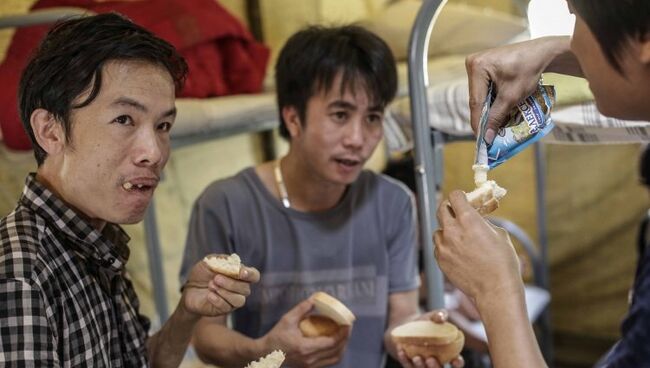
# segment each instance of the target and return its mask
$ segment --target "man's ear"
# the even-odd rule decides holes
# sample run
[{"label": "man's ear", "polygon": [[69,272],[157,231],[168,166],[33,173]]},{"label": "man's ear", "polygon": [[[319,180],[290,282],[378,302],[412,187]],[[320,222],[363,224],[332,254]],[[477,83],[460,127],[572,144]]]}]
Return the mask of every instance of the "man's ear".
[{"label": "man's ear", "polygon": [[298,111],[295,107],[291,106],[286,106],[282,108],[282,116],[286,127],[292,139],[300,135],[303,129]]},{"label": "man's ear", "polygon": [[62,124],[47,110],[39,108],[33,111],[30,118],[30,123],[37,143],[48,155],[52,155],[61,152],[65,146],[66,142],[65,134]]},{"label": "man's ear", "polygon": [[650,66],[650,34],[646,34],[640,41],[640,44],[639,55],[641,63]]}]

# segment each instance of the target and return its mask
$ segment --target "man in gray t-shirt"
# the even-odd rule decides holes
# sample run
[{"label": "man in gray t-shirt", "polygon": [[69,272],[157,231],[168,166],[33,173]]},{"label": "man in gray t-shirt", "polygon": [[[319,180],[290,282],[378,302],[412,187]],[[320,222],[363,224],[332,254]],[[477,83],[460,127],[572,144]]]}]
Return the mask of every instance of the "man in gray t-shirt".
[{"label": "man in gray t-shirt", "polygon": [[[226,328],[226,317],[201,320],[194,333],[195,349],[203,360],[222,366],[241,366],[277,348],[287,353],[286,364],[292,367],[381,367],[386,351],[397,358],[398,352],[388,335],[391,328],[418,316],[417,289],[415,212],[412,197],[404,186],[386,177],[362,170],[382,137],[384,108],[394,97],[397,81],[394,59],[386,44],[372,33],[355,26],[334,28],[309,27],[291,37],[281,52],[276,67],[276,84],[281,122],[280,134],[289,140],[289,152],[281,159],[244,170],[235,176],[211,184],[198,199],[193,209],[181,273],[184,280],[189,266],[209,253],[238,253],[245,264],[259,269],[263,278],[252,290],[246,305],[232,314],[232,329]],[[314,291],[325,291],[345,303],[358,318],[351,329],[345,328],[332,337],[307,338],[302,336],[297,323],[312,311],[313,304],[309,297]]]}]

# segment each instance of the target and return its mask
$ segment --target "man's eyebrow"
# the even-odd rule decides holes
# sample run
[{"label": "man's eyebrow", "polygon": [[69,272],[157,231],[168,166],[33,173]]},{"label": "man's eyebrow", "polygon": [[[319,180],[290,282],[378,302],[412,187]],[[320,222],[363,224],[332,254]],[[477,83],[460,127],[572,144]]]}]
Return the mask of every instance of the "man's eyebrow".
[{"label": "man's eyebrow", "polygon": [[327,107],[330,108],[343,108],[351,110],[356,110],[357,106],[352,103],[348,102],[344,100],[336,100],[330,103],[329,103]]},{"label": "man's eyebrow", "polygon": [[112,105],[126,105],[134,108],[143,112],[148,112],[148,108],[146,106],[139,102],[133,99],[126,97],[120,97],[113,102]]},{"label": "man's eyebrow", "polygon": [[[355,111],[359,108],[354,104],[344,100],[336,100],[330,103],[329,103],[327,107],[330,108],[342,108]],[[376,105],[368,108],[368,111],[372,112],[376,112],[383,113],[385,108],[380,105]]]},{"label": "man's eyebrow", "polygon": [[[114,105],[126,105],[134,108],[142,112],[147,112],[150,110],[146,106],[139,102],[131,98],[125,97],[120,97],[111,104]],[[175,106],[162,114],[161,115],[162,118],[168,117],[176,115],[177,111]]]}]

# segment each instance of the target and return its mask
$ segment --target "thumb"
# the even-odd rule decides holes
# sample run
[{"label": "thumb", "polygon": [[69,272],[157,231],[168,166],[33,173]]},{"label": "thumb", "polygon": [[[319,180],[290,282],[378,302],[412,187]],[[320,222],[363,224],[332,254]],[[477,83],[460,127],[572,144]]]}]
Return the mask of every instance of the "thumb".
[{"label": "thumb", "polygon": [[297,323],[303,319],[311,311],[313,307],[313,303],[311,299],[306,299],[295,306],[287,312],[285,316],[288,321]]},{"label": "thumb", "polygon": [[202,261],[198,261],[192,268],[189,274],[187,282],[193,282],[203,284],[207,284],[215,275],[215,273],[209,269],[209,267]]},{"label": "thumb", "polygon": [[484,137],[487,144],[491,144],[493,142],[494,138],[501,127],[505,126],[509,118],[511,109],[516,105],[499,98],[498,94],[494,102],[490,109],[487,122],[486,132]]}]

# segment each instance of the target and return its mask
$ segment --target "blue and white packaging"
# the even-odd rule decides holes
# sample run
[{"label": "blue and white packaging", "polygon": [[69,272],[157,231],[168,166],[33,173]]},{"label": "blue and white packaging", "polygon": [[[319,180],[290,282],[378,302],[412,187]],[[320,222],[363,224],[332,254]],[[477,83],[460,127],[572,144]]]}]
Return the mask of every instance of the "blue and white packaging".
[{"label": "blue and white packaging", "polygon": [[511,111],[507,124],[500,128],[491,144],[486,144],[484,139],[489,111],[496,95],[492,83],[490,83],[487,96],[482,111],[477,138],[475,165],[487,166],[491,169],[504,162],[543,137],[553,129],[554,124],[551,118],[551,111],[555,101],[555,86],[539,84],[535,92],[522,101]]}]

